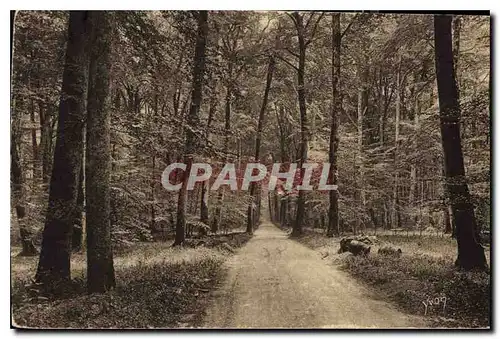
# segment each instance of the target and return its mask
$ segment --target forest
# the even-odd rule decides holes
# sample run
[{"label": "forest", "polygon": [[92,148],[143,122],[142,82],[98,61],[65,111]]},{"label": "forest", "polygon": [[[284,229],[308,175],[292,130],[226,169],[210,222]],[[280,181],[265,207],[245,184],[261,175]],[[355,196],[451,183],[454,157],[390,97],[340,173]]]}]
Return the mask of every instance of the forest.
[{"label": "forest", "polygon": [[[19,328],[359,328],[490,327],[491,162],[491,36],[490,15],[302,11],[199,11],[11,11],[10,163],[11,167],[11,286],[12,326]],[[236,176],[236,188],[215,178],[230,164]],[[248,163],[272,173],[263,182],[246,180],[253,173]],[[196,176],[201,164],[209,164],[211,174],[192,182],[192,167]],[[310,180],[314,183],[312,190],[299,189]],[[289,171],[291,184],[278,174]],[[323,170],[308,171],[311,163]],[[176,183],[177,190],[165,189]]]}]

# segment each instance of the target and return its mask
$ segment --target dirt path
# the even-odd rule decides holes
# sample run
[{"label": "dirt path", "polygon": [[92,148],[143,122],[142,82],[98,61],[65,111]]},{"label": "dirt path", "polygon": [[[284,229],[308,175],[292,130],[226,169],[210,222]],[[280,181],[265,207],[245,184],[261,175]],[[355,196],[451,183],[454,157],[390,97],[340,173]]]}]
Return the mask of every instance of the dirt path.
[{"label": "dirt path", "polygon": [[214,301],[208,309],[203,326],[211,328],[367,328],[418,327],[426,326],[421,318],[403,314],[387,303],[382,301],[373,299],[368,291],[352,278],[321,260],[320,254],[288,238],[287,234],[269,223],[263,223],[255,233],[254,237],[233,257],[228,262],[228,276],[226,282],[214,295]]}]

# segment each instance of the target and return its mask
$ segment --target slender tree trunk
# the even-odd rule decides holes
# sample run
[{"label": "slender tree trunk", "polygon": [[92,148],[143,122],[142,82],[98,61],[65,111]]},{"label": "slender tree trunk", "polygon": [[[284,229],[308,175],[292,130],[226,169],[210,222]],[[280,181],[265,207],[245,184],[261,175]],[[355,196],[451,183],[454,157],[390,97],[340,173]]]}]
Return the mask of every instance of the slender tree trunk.
[{"label": "slender tree trunk", "polygon": [[155,176],[155,172],[156,158],[154,154],[152,157],[151,180],[150,184],[151,188],[151,224],[150,228],[152,233],[156,232],[156,226],[155,222],[156,217],[155,210],[155,180],[156,180]]},{"label": "slender tree trunk", "polygon": [[[229,158],[228,154],[229,148],[230,130],[231,126],[230,122],[231,116],[232,85],[232,75],[233,67],[231,59],[228,66],[228,83],[226,88],[225,107],[225,124],[224,131],[225,129],[224,143],[225,161],[227,162]],[[222,216],[222,206],[224,198],[224,186],[219,189],[217,200],[217,204],[211,230],[213,233],[217,233]]]},{"label": "slender tree trunk", "polygon": [[[206,225],[210,224],[209,223],[209,210],[208,205],[209,199],[208,186],[208,182],[204,181],[202,184],[200,200],[201,203],[200,208],[200,221]],[[207,231],[202,231],[202,234],[205,235]]]},{"label": "slender tree trunk", "polygon": [[106,11],[91,12],[92,37],[91,44],[91,58],[89,74],[88,107],[87,124],[86,171],[85,175],[87,208],[86,218],[87,222],[87,285],[89,293],[98,292],[104,292],[115,287],[115,279],[111,238],[110,209],[110,185],[111,163],[110,130],[110,112],[111,108],[110,81],[112,45],[114,33],[114,13]]},{"label": "slender tree trunk", "polygon": [[394,176],[394,180],[392,208],[392,218],[393,227],[400,228],[399,205],[399,193],[398,195],[399,187],[399,139],[400,125],[401,103],[401,55],[399,58],[397,75],[396,82],[396,103],[395,126],[395,138],[394,163],[395,169]]},{"label": "slender tree trunk", "polygon": [[[209,192],[208,188],[209,180],[202,182],[201,194],[200,203],[200,221],[206,225],[209,225],[209,209],[208,205],[209,201]],[[210,100],[210,106],[209,111],[205,133],[206,142],[209,143],[210,141],[210,128],[216,111],[217,105],[217,96],[214,88],[214,92]],[[204,229],[201,232],[203,236],[207,233]]]},{"label": "slender tree trunk", "polygon": [[[298,74],[298,96],[300,115],[300,151],[298,167],[303,179],[304,173],[302,169],[303,164],[307,162],[308,152],[309,128],[307,116],[306,101],[305,78],[305,67],[306,47],[305,36],[303,21],[303,17],[298,12],[294,12],[293,15],[296,21],[297,34],[299,43],[299,60],[297,76]],[[296,219],[293,224],[293,228],[291,236],[300,236],[302,233],[302,228],[305,217],[305,191],[299,189],[297,201]]]},{"label": "slender tree trunk", "polygon": [[42,167],[42,181],[44,184],[48,184],[50,179],[50,173],[52,162],[52,115],[47,107],[45,110],[41,102],[39,105],[40,117],[40,127],[41,131],[40,144],[40,148],[39,152],[41,157]]},{"label": "slender tree trunk", "polygon": [[459,85],[458,87],[459,79],[459,62],[460,46],[461,18],[458,16],[454,16],[453,19],[453,48],[453,57],[454,69],[457,85],[457,91],[459,94]]},{"label": "slender tree trunk", "polygon": [[36,182],[41,176],[40,166],[40,162],[39,147],[37,139],[37,127],[35,127],[36,123],[35,112],[35,105],[33,99],[31,99],[30,108],[30,120],[32,125],[31,128],[32,153],[33,157],[33,164],[32,162],[33,170],[33,180]]},{"label": "slender tree trunk", "polygon": [[465,174],[460,132],[460,112],[459,99],[453,66],[451,23],[451,16],[443,15],[434,15],[436,75],[437,79],[440,114],[440,123],[445,162],[446,185],[456,226],[456,232],[458,248],[458,257],[455,265],[467,270],[476,268],[483,269],[487,268],[484,249],[479,242],[476,220]]},{"label": "slender tree trunk", "polygon": [[[208,32],[208,11],[198,11],[198,23],[196,44],[195,48],[191,99],[191,103],[189,113],[187,118],[187,122],[190,127],[197,126],[199,122],[199,110],[202,102],[203,86],[203,79],[205,71],[205,66],[206,44]],[[181,245],[185,239],[186,208],[187,194],[187,185],[193,161],[194,152],[198,142],[198,138],[191,128],[187,129],[187,131],[184,155],[184,161],[186,165],[186,169],[183,176],[182,186],[179,192],[177,211],[176,233],[175,237],[174,246]]]},{"label": "slender tree trunk", "polygon": [[281,216],[280,211],[281,213],[280,207],[280,203],[278,195],[276,191],[275,191],[273,195],[273,203],[275,211],[274,212],[274,219],[276,223],[280,222],[280,218]]},{"label": "slender tree trunk", "polygon": [[[268,98],[272,80],[275,64],[275,60],[273,56],[269,56],[269,61],[266,80],[266,85],[262,104],[259,116],[257,130],[256,134],[254,163],[260,162],[260,155],[261,137],[266,109],[267,107]],[[250,185],[250,195],[251,199],[250,203],[248,207],[247,216],[247,227],[246,232],[252,235],[253,230],[256,225],[255,215],[254,211],[256,206],[257,185],[260,189],[260,184],[253,182]]]},{"label": "slender tree trunk", "polygon": [[[410,168],[410,181],[409,202],[409,206],[414,207],[415,203],[415,197],[417,189],[417,161],[416,159],[411,162]],[[414,114],[414,125],[417,132],[420,128],[420,121],[419,123],[420,111],[419,98],[417,93],[415,93]],[[417,222],[417,217],[415,216],[412,221],[416,224]],[[417,83],[419,79],[418,76],[415,76]]]},{"label": "slender tree trunk", "polygon": [[289,224],[289,196],[290,195],[286,194],[281,199],[281,209],[280,213],[281,219],[281,223],[280,221],[281,228],[288,228]]},{"label": "slender tree trunk", "polygon": [[[338,118],[341,111],[341,105],[339,85],[340,77],[340,62],[341,42],[340,19],[340,13],[332,14],[332,93],[331,116],[331,125],[330,138],[329,153],[330,171],[329,176],[333,185],[338,185],[338,179],[337,156],[339,142],[338,129]],[[327,236],[331,237],[335,234],[340,235],[339,225],[338,206],[338,189],[336,188],[329,192],[329,210]]]},{"label": "slender tree trunk", "polygon": [[85,45],[88,31],[88,11],[71,11],[69,20],[68,39],[65,64],[62,83],[62,91],[59,112],[57,134],[52,172],[50,183],[49,200],[40,256],[36,277],[36,281],[45,285],[47,289],[56,292],[62,292],[61,288],[68,286],[70,279],[70,264],[72,229],[77,198],[79,177],[82,164],[82,150],[85,109],[88,61],[85,51]]},{"label": "slender tree trunk", "polygon": [[450,215],[448,206],[445,204],[444,203],[442,211],[444,219],[444,233],[447,234],[451,234],[452,232],[452,228]]},{"label": "slender tree trunk", "polygon": [[[365,121],[364,117],[366,113],[368,101],[368,92],[366,87],[367,77],[367,69],[366,71],[367,60],[365,56],[362,64],[358,65],[358,69],[360,85],[358,91],[358,118],[357,123],[358,133],[358,137],[356,162],[358,170],[358,179],[357,184],[358,196],[358,200],[362,207],[362,211],[361,215],[364,216],[365,213],[366,199],[364,183],[364,171],[363,148],[363,140],[364,136],[363,131]],[[362,220],[361,216],[357,216],[355,224],[354,233],[356,234],[362,224]]]},{"label": "slender tree trunk", "polygon": [[285,120],[285,111],[283,106],[275,104],[275,109],[276,117],[277,121],[280,144],[280,158],[282,163],[289,161],[289,157],[287,152],[288,148],[288,134],[285,125],[287,123]]}]

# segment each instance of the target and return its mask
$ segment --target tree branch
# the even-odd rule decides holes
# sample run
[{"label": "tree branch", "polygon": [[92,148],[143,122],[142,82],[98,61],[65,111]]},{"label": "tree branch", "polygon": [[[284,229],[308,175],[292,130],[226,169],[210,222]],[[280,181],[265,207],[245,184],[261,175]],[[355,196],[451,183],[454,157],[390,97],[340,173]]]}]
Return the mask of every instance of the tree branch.
[{"label": "tree branch", "polygon": [[299,71],[298,67],[294,65],[284,58],[278,55],[276,55],[277,58],[283,61],[290,66],[294,68],[297,72]]},{"label": "tree branch", "polygon": [[359,16],[359,15],[357,12],[355,15],[349,23],[345,30],[342,33],[340,38],[342,39],[344,36],[348,31],[351,27],[354,22],[356,21]]},{"label": "tree branch", "polygon": [[299,54],[296,53],[291,50],[287,47],[284,48],[284,49],[291,54],[296,57],[299,58]]},{"label": "tree branch", "polygon": [[312,20],[312,19],[316,13],[317,12],[312,12],[304,27],[304,28],[306,31],[309,25]]},{"label": "tree branch", "polygon": [[305,44],[305,46],[308,46],[312,41],[316,33],[317,28],[320,21],[323,17],[325,13],[323,11],[316,21],[313,28],[311,33],[310,38]]},{"label": "tree branch", "polygon": [[295,18],[294,15],[293,15],[288,12],[286,12],[286,15],[290,17],[293,22],[295,26],[296,28],[298,24],[298,23]]}]

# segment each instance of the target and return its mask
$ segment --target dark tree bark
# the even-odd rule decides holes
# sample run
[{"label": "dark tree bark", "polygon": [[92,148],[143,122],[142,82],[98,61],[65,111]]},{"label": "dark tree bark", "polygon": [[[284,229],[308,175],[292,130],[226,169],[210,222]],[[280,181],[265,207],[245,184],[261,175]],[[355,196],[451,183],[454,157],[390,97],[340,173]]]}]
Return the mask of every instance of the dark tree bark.
[{"label": "dark tree bark", "polygon": [[[306,105],[305,76],[305,62],[306,50],[305,29],[302,16],[298,12],[294,12],[293,14],[294,22],[296,27],[299,46],[299,56],[297,73],[298,85],[298,96],[300,115],[300,150],[298,167],[301,172],[301,177],[303,177],[302,165],[307,161],[309,130]],[[305,216],[305,190],[299,190],[298,195],[297,202],[296,219],[293,225],[291,236],[298,236],[302,234],[302,226]]]},{"label": "dark tree bark", "polygon": [[397,72],[396,83],[396,101],[395,124],[395,139],[394,162],[395,166],[394,179],[394,183],[392,205],[392,214],[391,218],[392,226],[397,228],[401,228],[401,221],[399,203],[399,164],[400,158],[399,154],[400,142],[400,129],[401,107],[402,80],[401,79],[401,56],[399,56],[398,68]]},{"label": "dark tree bark", "polygon": [[[229,60],[228,69],[229,78],[228,83],[226,88],[225,105],[225,112],[224,143],[225,161],[227,162],[229,158],[228,156],[230,135],[231,123],[231,104],[233,88],[232,87],[232,83],[233,65],[231,60]],[[213,222],[211,226],[211,230],[214,234],[218,231],[220,222],[221,222],[222,206],[224,198],[224,189],[223,187],[219,189],[217,200],[217,204],[214,217]]]},{"label": "dark tree bark", "polygon": [[285,110],[283,106],[275,104],[275,112],[277,121],[280,144],[280,158],[282,163],[287,163],[290,159],[289,150],[292,148],[289,145],[289,136],[290,134],[287,128],[288,124],[285,117]]},{"label": "dark tree bark", "polygon": [[[262,105],[260,110],[257,129],[256,133],[254,162],[257,163],[260,161],[260,155],[261,137],[263,126],[265,114],[267,106],[268,98],[275,66],[275,61],[274,56],[270,56],[269,61],[266,79],[266,84],[263,99]],[[255,182],[250,183],[250,193],[251,201],[248,207],[247,214],[247,225],[246,232],[252,235],[253,230],[256,225],[256,219],[257,217],[255,212],[256,208],[256,198],[257,192],[256,192],[258,184]]]},{"label": "dark tree bark", "polygon": [[444,167],[445,165],[443,160],[442,166],[443,190],[444,196],[442,209],[444,224],[444,233],[447,234],[452,234],[454,230],[453,230],[451,221],[450,210],[449,198],[447,193],[446,180],[446,172]]},{"label": "dark tree bark", "polygon": [[[453,47],[453,59],[455,76],[458,80],[458,66],[459,62],[460,46],[460,41],[461,23],[461,19],[459,16],[455,16],[454,18],[453,16],[453,43],[452,41]],[[458,90],[458,85],[457,87],[457,92]]]},{"label": "dark tree bark", "polygon": [[452,17],[447,15],[434,15],[436,75],[437,79],[440,114],[440,122],[442,141],[445,161],[446,185],[452,208],[453,216],[456,226],[456,233],[458,248],[458,257],[455,265],[467,270],[476,268],[481,269],[487,268],[484,249],[480,244],[476,233],[477,228],[475,215],[466,179],[464,165],[460,131],[460,110],[459,99],[453,64],[452,39],[451,29]]},{"label": "dark tree bark", "polygon": [[454,220],[453,219],[453,215],[451,206],[448,206],[448,211],[450,218],[452,232],[451,233],[451,237],[452,239],[456,239],[456,225]]},{"label": "dark tree bark", "polygon": [[36,181],[41,177],[40,164],[39,146],[37,140],[37,127],[35,127],[36,120],[35,115],[35,107],[33,99],[31,99],[30,106],[30,120],[32,124],[31,129],[31,138],[32,146],[33,164],[32,162],[33,170],[33,179]]},{"label": "dark tree bark", "polygon": [[10,72],[11,80],[13,80],[12,78],[13,58],[14,40],[15,20],[15,19],[17,12],[16,10],[11,10],[10,13]]},{"label": "dark tree bark", "polygon": [[70,264],[72,229],[76,204],[80,171],[82,164],[82,150],[85,109],[88,61],[85,51],[85,44],[88,32],[88,11],[71,11],[69,20],[68,41],[66,49],[66,57],[62,83],[62,90],[59,110],[57,134],[49,193],[49,201],[43,236],[41,251],[35,280],[43,284],[49,290],[60,293],[70,281]]},{"label": "dark tree bark", "polygon": [[274,222],[280,222],[280,204],[279,197],[276,190],[273,194],[273,203],[275,211],[274,212]]},{"label": "dark tree bark", "polygon": [[[200,198],[200,221],[206,225],[210,224],[209,223],[209,218],[208,197],[208,184],[205,180],[202,184]],[[206,230],[202,230],[200,234],[205,235],[206,234]]]},{"label": "dark tree bark", "polygon": [[83,219],[82,219],[84,207],[84,202],[85,200],[83,183],[84,179],[84,171],[83,166],[80,170],[77,198],[75,212],[75,216],[73,225],[72,238],[72,251],[78,251],[82,248],[83,228]]},{"label": "dark tree bark", "polygon": [[[200,221],[206,225],[209,225],[209,211],[208,202],[209,200],[208,181],[202,182],[200,202]],[[214,88],[214,92],[211,97],[210,102],[210,106],[209,111],[205,133],[205,138],[207,143],[209,142],[210,134],[210,130],[211,124],[214,118],[217,106],[217,96]],[[204,235],[206,234],[206,230],[202,230],[200,234]]]},{"label": "dark tree bark", "polygon": [[442,211],[444,218],[444,233],[446,234],[450,234],[452,233],[452,229],[451,220],[448,207],[445,203],[442,209]]},{"label": "dark tree bark", "polygon": [[156,217],[155,208],[155,180],[156,180],[155,176],[155,172],[156,158],[154,154],[152,157],[151,180],[150,184],[151,188],[151,223],[150,227],[151,233],[155,233],[156,231],[155,221]]},{"label": "dark tree bark", "polygon": [[280,224],[281,228],[288,228],[289,220],[289,195],[284,195],[280,200]]},{"label": "dark tree bark", "polygon": [[96,11],[91,13],[92,37],[91,44],[87,117],[86,173],[85,174],[87,210],[86,214],[87,236],[87,287],[89,293],[97,292],[102,293],[115,287],[115,279],[111,239],[110,208],[110,175],[111,171],[110,124],[111,99],[110,92],[110,80],[112,45],[114,30],[114,13],[106,11]]},{"label": "dark tree bark", "polygon": [[[331,125],[330,138],[329,153],[330,171],[329,176],[331,180],[331,184],[337,185],[338,183],[337,154],[339,142],[338,131],[338,118],[341,111],[341,101],[339,88],[340,74],[341,31],[340,30],[340,13],[332,14],[332,93],[331,116]],[[327,236],[331,237],[335,234],[339,235],[338,204],[338,189],[334,189],[329,192],[329,210]]]},{"label": "dark tree bark", "polygon": [[205,69],[206,44],[208,33],[208,11],[199,11],[198,16],[198,21],[197,36],[194,57],[194,62],[192,86],[191,103],[187,121],[188,126],[185,145],[184,157],[184,161],[186,165],[186,169],[183,176],[182,186],[179,192],[177,211],[176,233],[175,237],[174,246],[181,245],[185,239],[185,234],[187,190],[187,186],[189,175],[193,161],[193,156],[197,142],[198,137],[192,129],[199,124],[199,110],[202,102],[203,86],[203,80]]},{"label": "dark tree bark", "polygon": [[44,107],[42,103],[39,103],[40,125],[41,133],[39,150],[41,158],[42,166],[42,181],[44,184],[48,184],[50,179],[52,162],[52,150],[53,146],[52,139],[53,135],[52,120],[52,115],[49,110],[50,109]]}]

